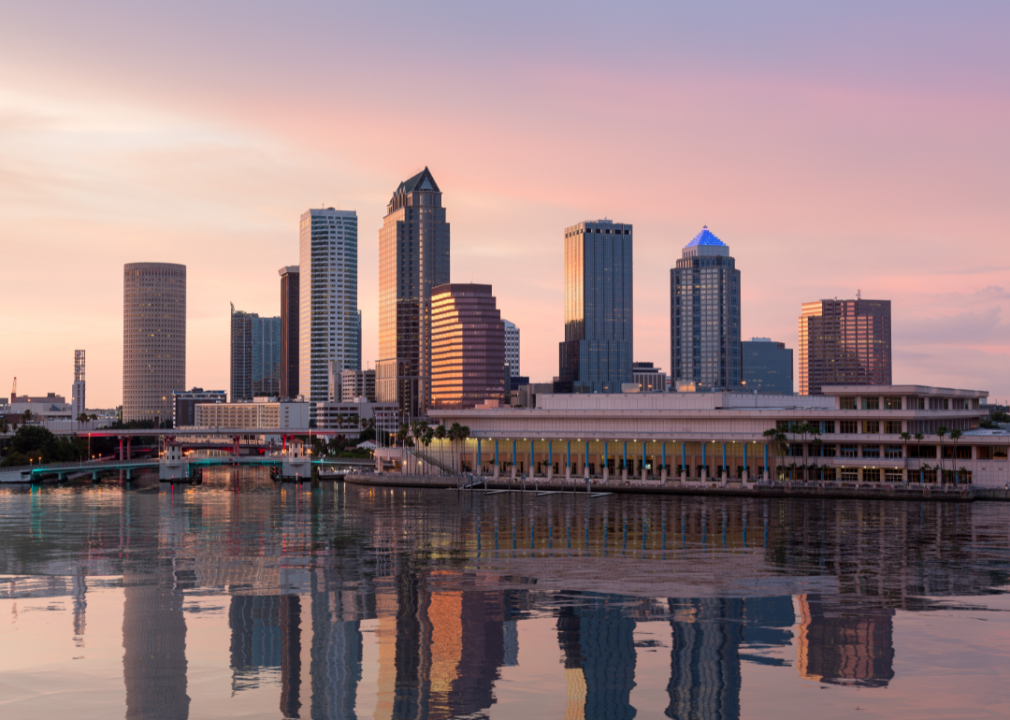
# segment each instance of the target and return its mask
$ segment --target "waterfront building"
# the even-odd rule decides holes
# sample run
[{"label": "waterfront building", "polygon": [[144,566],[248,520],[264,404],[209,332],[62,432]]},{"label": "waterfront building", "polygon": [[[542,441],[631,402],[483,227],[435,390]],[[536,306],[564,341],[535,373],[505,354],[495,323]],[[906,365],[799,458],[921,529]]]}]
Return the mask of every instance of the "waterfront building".
[{"label": "waterfront building", "polygon": [[794,393],[793,376],[793,351],[780,342],[774,342],[767,338],[753,338],[741,343],[742,376],[744,388],[748,391],[788,395]]},{"label": "waterfront building", "polygon": [[192,426],[196,423],[196,405],[211,403],[215,404],[228,402],[225,390],[207,390],[195,387],[188,391],[173,392],[172,398],[173,408],[173,428]]},{"label": "waterfront building", "polygon": [[355,400],[316,403],[315,412],[317,427],[323,430],[341,430],[349,438],[357,438],[366,425],[373,423],[376,430],[395,434],[402,423],[398,405],[394,403],[382,403],[370,402],[359,398]]},{"label": "waterfront building", "polygon": [[675,383],[690,383],[700,388],[734,390],[740,386],[741,376],[740,344],[741,334],[741,277],[728,246],[705,227],[683,248],[682,256],[671,271],[671,377]]},{"label": "waterfront building", "polygon": [[332,399],[344,402],[352,402],[359,398],[363,398],[369,402],[376,403],[376,375],[375,370],[368,369],[363,371],[355,370],[345,370],[341,373],[340,390],[340,397]]},{"label": "waterfront building", "polygon": [[[875,483],[936,482],[1004,487],[1009,481],[1007,455],[1010,433],[980,429],[980,421],[988,416],[986,392],[906,385],[898,386],[836,386],[823,388],[824,395],[812,396],[718,392],[597,395],[537,394],[535,408],[437,409],[430,414],[444,425],[465,424],[472,434],[461,455],[466,466],[486,475],[502,473],[604,478],[631,477],[700,480],[801,479]],[[941,428],[960,430],[964,435],[955,441],[936,435]],[[782,432],[784,439],[776,442],[764,434],[769,430]],[[903,440],[902,432],[923,434],[922,440]],[[816,437],[803,427],[817,428]]]},{"label": "waterfront building", "polygon": [[505,401],[504,326],[490,285],[453,283],[436,286],[432,290],[431,408],[471,408],[488,400]]},{"label": "waterfront building", "polygon": [[425,415],[431,399],[431,294],[433,288],[450,282],[450,228],[442,202],[442,193],[426,166],[423,171],[400,184],[389,202],[379,237],[379,359],[376,365],[377,399],[382,402],[397,402],[406,416],[416,417]]},{"label": "waterfront building", "polygon": [[86,413],[85,359],[85,350],[75,350],[74,367],[74,380],[72,388],[72,403],[71,412],[72,418],[76,420],[82,413]]},{"label": "waterfront building", "polygon": [[328,364],[333,360],[339,369],[353,368],[358,358],[358,316],[357,297],[358,223],[356,212],[328,209],[309,209],[300,218],[299,283],[299,393],[312,402],[328,400]]},{"label": "waterfront building", "polygon": [[148,420],[162,423],[172,417],[171,392],[185,390],[186,350],[186,267],[180,264],[162,263],[130,263],[124,267],[123,421]]},{"label": "waterfront building", "polygon": [[856,300],[823,300],[803,304],[799,321],[799,394],[804,395],[818,395],[825,385],[890,385],[892,381],[891,336],[891,306],[889,300],[863,300],[857,296]]},{"label": "waterfront building", "polygon": [[262,318],[256,314],[237,311],[231,305],[231,398],[232,402],[250,401],[255,396],[277,397],[280,392],[282,353],[282,323],[280,317]]},{"label": "waterfront building", "polygon": [[280,399],[293,399],[299,396],[299,329],[300,273],[299,265],[282,267],[279,271],[281,282],[281,367],[279,389]]},{"label": "waterfront building", "polygon": [[624,383],[632,383],[633,316],[633,225],[605,220],[580,223],[565,229],[565,339],[559,346],[559,390],[563,392],[592,393],[621,393]]},{"label": "waterfront building", "polygon": [[515,378],[521,376],[520,363],[520,330],[515,324],[503,318],[504,327],[505,349],[505,362],[509,369],[509,376]]},{"label": "waterfront building", "polygon": [[306,402],[255,400],[254,402],[200,403],[196,405],[194,426],[200,428],[225,428],[288,429],[308,430],[310,420],[310,404]]},{"label": "waterfront building", "polygon": [[638,388],[638,392],[666,392],[667,388],[667,376],[657,367],[651,362],[635,362],[633,365],[633,378],[632,382],[636,384]]}]

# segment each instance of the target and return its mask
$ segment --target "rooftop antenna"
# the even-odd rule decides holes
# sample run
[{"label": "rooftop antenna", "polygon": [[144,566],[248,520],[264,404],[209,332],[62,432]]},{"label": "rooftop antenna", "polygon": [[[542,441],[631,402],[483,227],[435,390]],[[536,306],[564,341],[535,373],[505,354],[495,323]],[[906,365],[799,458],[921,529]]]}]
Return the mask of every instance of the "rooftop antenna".
[{"label": "rooftop antenna", "polygon": [[861,300],[861,290],[857,289],[856,298],[857,300]]}]

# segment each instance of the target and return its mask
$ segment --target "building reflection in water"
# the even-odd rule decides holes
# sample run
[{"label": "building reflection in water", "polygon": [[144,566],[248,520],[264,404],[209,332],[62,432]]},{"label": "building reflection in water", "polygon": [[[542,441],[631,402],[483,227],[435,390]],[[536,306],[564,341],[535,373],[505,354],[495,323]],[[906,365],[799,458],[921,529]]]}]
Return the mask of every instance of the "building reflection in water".
[{"label": "building reflection in water", "polygon": [[891,608],[842,605],[835,600],[815,595],[799,595],[798,600],[800,618],[798,630],[798,664],[800,676],[825,683],[855,685],[871,687],[885,687],[894,676],[893,619],[895,611]]},{"label": "building reflection in water", "polygon": [[714,598],[683,601],[669,600],[672,633],[671,674],[668,686],[669,704],[665,715],[678,720],[692,720],[696,718],[711,718],[717,720],[730,720],[739,717],[741,674],[739,651],[742,639],[743,600]]}]

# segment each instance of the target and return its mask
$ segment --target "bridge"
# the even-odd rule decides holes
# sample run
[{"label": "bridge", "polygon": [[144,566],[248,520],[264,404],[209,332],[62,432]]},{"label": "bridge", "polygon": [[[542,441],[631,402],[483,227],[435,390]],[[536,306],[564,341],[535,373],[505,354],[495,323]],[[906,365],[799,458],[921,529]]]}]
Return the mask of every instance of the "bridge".
[{"label": "bridge", "polygon": [[170,447],[162,457],[139,460],[92,461],[32,464],[28,466],[0,468],[0,483],[37,483],[46,478],[54,477],[63,482],[72,475],[90,474],[92,481],[98,482],[105,473],[125,473],[125,480],[130,481],[139,470],[158,469],[160,480],[170,482],[191,482],[199,478],[202,469],[217,466],[246,466],[271,468],[271,475],[276,479],[303,481],[311,480],[313,470],[374,468],[375,461],[368,459],[324,458],[314,459],[302,454],[297,445],[282,455],[262,456],[240,456],[236,455],[194,458],[183,455],[179,446]]}]

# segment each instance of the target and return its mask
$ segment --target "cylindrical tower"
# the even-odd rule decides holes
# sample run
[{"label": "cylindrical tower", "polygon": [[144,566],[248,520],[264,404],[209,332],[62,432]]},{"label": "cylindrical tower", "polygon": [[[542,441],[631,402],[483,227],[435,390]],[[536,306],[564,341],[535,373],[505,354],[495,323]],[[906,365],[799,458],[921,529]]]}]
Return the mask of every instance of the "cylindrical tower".
[{"label": "cylindrical tower", "polygon": [[154,420],[161,422],[172,419],[172,392],[185,390],[186,312],[186,269],[185,265],[166,263],[132,263],[124,265],[123,421]]}]

